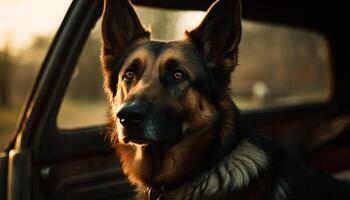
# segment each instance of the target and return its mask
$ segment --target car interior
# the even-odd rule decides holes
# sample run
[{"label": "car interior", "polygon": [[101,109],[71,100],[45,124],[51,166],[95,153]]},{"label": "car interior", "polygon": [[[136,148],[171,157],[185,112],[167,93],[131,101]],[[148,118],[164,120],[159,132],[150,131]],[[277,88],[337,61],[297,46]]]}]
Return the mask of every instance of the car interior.
[{"label": "car interior", "polygon": [[[348,15],[341,1],[331,2],[291,0],[280,1],[274,0],[242,0],[243,16],[246,29],[243,33],[243,44],[252,46],[257,51],[242,48],[240,66],[243,70],[237,69],[237,84],[233,86],[233,96],[249,124],[259,133],[284,146],[288,152],[306,164],[343,179],[350,179],[350,71],[347,66],[350,53],[349,31],[345,26]],[[99,47],[91,43],[98,44],[100,27],[100,19],[103,1],[74,0],[71,5],[53,41],[41,68],[32,92],[28,98],[16,131],[16,137],[0,157],[0,166],[5,175],[0,176],[0,193],[4,199],[12,200],[23,199],[50,199],[65,200],[83,199],[87,200],[102,199],[133,199],[133,186],[128,184],[122,172],[119,162],[106,137],[104,123],[108,105],[104,96],[101,82],[102,78],[98,61]],[[150,9],[161,14],[168,12],[201,12],[206,11],[214,0],[187,1],[183,0],[132,0],[138,11],[150,17]],[[261,63],[260,51],[270,55],[271,60],[278,60],[281,54],[290,52],[292,56],[279,60],[278,67],[288,61],[291,66],[288,72],[279,72],[269,64],[265,63],[261,65],[255,79],[249,82],[250,71],[243,72],[245,60],[255,60]],[[85,95],[84,91],[97,86],[98,90],[92,96],[99,96],[98,103],[100,107],[94,107],[84,102],[65,104],[66,98],[73,95],[80,97]],[[281,44],[286,51],[277,48],[273,51],[273,42],[258,43],[248,39],[255,36],[248,31],[258,31],[266,30],[258,24],[268,25],[270,31],[260,35],[262,41],[272,37],[277,44]],[[84,87],[73,81],[79,73],[88,77],[96,75],[96,82],[83,82]],[[87,53],[97,56],[94,61],[80,59],[92,44],[94,50]],[[285,37],[276,35],[290,29],[296,34]],[[94,69],[85,71],[84,66],[93,63]],[[309,65],[316,65],[321,67],[303,71]],[[280,82],[272,81],[277,77],[286,77]],[[92,116],[97,113],[102,116],[97,121]],[[185,18],[201,16],[197,14],[183,16]],[[297,44],[296,50],[289,46],[293,43]],[[84,118],[78,122],[73,121],[80,116]],[[294,38],[293,42],[287,43],[289,38]],[[238,73],[246,73],[240,79]],[[288,97],[294,91],[297,95]],[[248,80],[247,86],[241,83]],[[251,51],[255,55],[245,53]],[[310,95],[305,97],[299,94]]]}]

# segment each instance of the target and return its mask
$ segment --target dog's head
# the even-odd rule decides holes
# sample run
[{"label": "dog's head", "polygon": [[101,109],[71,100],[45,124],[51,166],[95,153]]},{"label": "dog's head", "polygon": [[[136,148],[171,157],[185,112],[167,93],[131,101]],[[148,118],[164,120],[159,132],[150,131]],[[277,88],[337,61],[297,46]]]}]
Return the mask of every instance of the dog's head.
[{"label": "dog's head", "polygon": [[134,10],[127,0],[105,0],[102,27],[102,33],[103,37],[101,59],[105,80],[105,88],[111,103],[110,122],[112,126],[110,133],[113,142],[125,146],[129,145],[136,146],[166,145],[170,147],[174,147],[188,138],[207,138],[214,137],[212,132],[209,136],[199,135],[205,133],[210,129],[220,131],[217,127],[224,126],[222,119],[229,102],[229,85],[231,74],[237,63],[237,49],[241,34],[241,25],[240,2],[236,0],[222,0],[215,2],[200,25],[195,29],[185,33],[185,38],[179,41],[163,42],[150,40],[150,33],[143,28]]},{"label": "dog's head", "polygon": [[[143,144],[154,143],[173,143],[186,136],[186,132],[204,127],[203,123],[209,124],[213,119],[217,99],[222,97],[227,90],[231,72],[236,64],[237,48],[241,34],[240,7],[237,0],[222,0],[217,2],[209,11],[202,23],[193,31],[186,33],[186,37],[183,41],[162,42],[150,41],[148,32],[142,26],[135,12],[127,0],[106,0],[105,5],[102,33],[103,37],[102,60],[105,71],[107,91],[111,98],[113,106],[112,114],[116,119],[119,141],[126,143],[131,142]],[[196,119],[196,117],[205,118],[207,119]]]}]

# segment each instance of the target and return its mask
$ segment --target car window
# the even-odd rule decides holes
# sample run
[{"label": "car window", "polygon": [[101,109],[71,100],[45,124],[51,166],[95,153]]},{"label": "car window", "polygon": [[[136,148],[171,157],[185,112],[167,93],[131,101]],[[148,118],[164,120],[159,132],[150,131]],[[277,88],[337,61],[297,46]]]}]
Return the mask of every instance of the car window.
[{"label": "car window", "polygon": [[[327,100],[330,89],[328,48],[326,39],[319,34],[306,30],[276,25],[266,24],[243,20],[243,35],[239,55],[239,63],[232,77],[232,97],[242,110],[261,109],[271,107],[302,104],[312,102],[323,102]],[[60,110],[57,121],[58,127],[62,129],[71,129],[105,124],[108,105],[102,91],[102,77],[99,64],[100,21],[91,33],[82,53]],[[193,28],[201,21],[206,12],[194,11],[177,11],[137,7],[136,10],[144,26],[151,30],[153,39],[166,40],[182,39],[184,32]]]},{"label": "car window", "polygon": [[59,112],[57,122],[59,127],[68,129],[73,128],[99,125],[105,123],[105,116],[108,108],[106,98],[103,92],[103,84],[102,73],[100,69],[99,58],[99,54],[100,34],[99,30],[100,24],[100,20],[91,33],[83,49],[72,77]]},{"label": "car window", "polygon": [[33,84],[38,71],[50,44],[72,0],[49,1],[43,0],[34,0],[32,1],[0,1],[0,152],[8,144],[15,129],[21,108]]},{"label": "car window", "polygon": [[232,78],[232,87],[233,97],[240,108],[245,110],[250,109],[259,109],[282,106],[294,105],[319,102],[325,102],[328,98],[330,94],[330,60],[328,49],[328,44],[326,38],[318,33],[307,30],[284,26],[260,23],[248,21],[244,21],[242,40],[239,53],[239,64]]}]

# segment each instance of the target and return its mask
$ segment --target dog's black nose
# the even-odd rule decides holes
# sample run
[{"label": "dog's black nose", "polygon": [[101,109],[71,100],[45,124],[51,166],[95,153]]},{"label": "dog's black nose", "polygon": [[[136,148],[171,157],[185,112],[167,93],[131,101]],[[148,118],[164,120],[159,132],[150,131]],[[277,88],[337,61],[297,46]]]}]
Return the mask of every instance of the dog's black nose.
[{"label": "dog's black nose", "polygon": [[140,105],[136,104],[132,104],[130,105],[126,105],[124,106],[118,111],[117,116],[119,119],[121,124],[126,128],[130,128],[133,126],[135,126],[142,123],[144,121],[146,113],[145,111]]}]

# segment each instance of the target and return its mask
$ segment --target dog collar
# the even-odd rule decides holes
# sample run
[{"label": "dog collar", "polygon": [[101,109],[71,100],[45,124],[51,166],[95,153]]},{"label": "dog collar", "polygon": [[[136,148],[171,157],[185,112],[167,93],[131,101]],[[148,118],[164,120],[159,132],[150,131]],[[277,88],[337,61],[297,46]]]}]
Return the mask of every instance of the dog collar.
[{"label": "dog collar", "polygon": [[147,200],[164,200],[166,195],[166,191],[164,186],[163,186],[159,188],[151,187],[147,187],[147,189],[145,191],[146,197],[147,195]]}]

